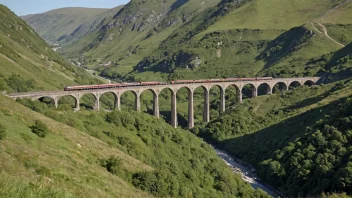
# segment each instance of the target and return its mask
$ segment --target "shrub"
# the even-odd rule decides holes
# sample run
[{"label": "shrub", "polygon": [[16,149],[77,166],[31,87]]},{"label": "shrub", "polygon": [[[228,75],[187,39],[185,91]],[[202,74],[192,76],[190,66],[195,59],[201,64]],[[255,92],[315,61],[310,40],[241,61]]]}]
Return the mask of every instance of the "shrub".
[{"label": "shrub", "polygon": [[2,125],[0,123],[0,140],[4,139],[6,135],[6,128]]},{"label": "shrub", "polygon": [[35,88],[35,81],[33,79],[25,81],[21,76],[17,75],[13,75],[7,79],[7,84],[16,92],[25,92]]},{"label": "shrub", "polygon": [[34,133],[40,137],[45,138],[49,130],[45,124],[41,121],[40,120],[36,120],[34,125],[33,125],[30,127],[33,133]]},{"label": "shrub", "polygon": [[120,159],[116,157],[112,156],[108,159],[101,159],[100,161],[100,165],[105,168],[107,169],[107,171],[111,173],[116,175],[117,174],[119,173],[121,168],[120,169],[121,163],[121,159]]}]

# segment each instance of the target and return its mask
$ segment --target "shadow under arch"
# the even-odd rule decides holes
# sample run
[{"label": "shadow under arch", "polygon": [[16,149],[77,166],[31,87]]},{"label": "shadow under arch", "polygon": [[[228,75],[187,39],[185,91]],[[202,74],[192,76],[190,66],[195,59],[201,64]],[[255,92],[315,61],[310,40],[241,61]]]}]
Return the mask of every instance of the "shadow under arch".
[{"label": "shadow under arch", "polygon": [[56,104],[55,99],[49,96],[44,96],[39,98],[38,97],[38,101],[39,101],[47,105],[48,107],[53,108],[57,108]]},{"label": "shadow under arch", "polygon": [[64,95],[66,96],[62,96],[58,98],[57,97],[58,104],[58,108],[61,109],[69,110],[70,109],[77,109],[77,110],[79,109],[79,105],[78,101],[76,97],[72,95]]},{"label": "shadow under arch", "polygon": [[303,85],[309,86],[309,87],[314,85],[317,84],[312,81],[312,80],[308,80],[304,82]]},{"label": "shadow under arch", "polygon": [[[194,117],[194,98],[193,93],[194,95],[194,90],[193,90],[185,85],[186,86],[179,87],[176,91],[175,89],[176,98],[176,102],[175,107],[176,105],[177,118],[176,120],[178,125],[182,128],[192,128]],[[172,106],[174,105],[173,103]]]},{"label": "shadow under arch", "polygon": [[155,116],[159,118],[160,117],[159,102],[159,94],[153,89],[149,88],[142,91],[140,94],[141,111]]},{"label": "shadow under arch", "polygon": [[272,93],[272,87],[267,83],[266,82],[259,84],[259,85],[257,89],[257,94],[258,96],[265,95],[271,95]]},{"label": "shadow under arch", "polygon": [[99,107],[99,99],[95,94],[91,93],[84,93],[80,98],[79,100],[80,104],[79,103],[80,109],[85,110],[83,109],[90,110],[97,110]]},{"label": "shadow under arch", "polygon": [[174,90],[168,87],[160,90],[159,93],[158,98],[159,96],[159,102],[160,118],[164,119],[167,122],[171,125],[173,124],[172,121],[172,101],[174,96],[175,98],[175,94]]},{"label": "shadow under arch", "polygon": [[116,109],[118,104],[118,96],[115,92],[111,91],[108,91],[101,94],[99,100],[101,109],[102,109],[106,110],[111,111]]},{"label": "shadow under arch", "polygon": [[272,91],[274,93],[278,93],[288,90],[288,85],[284,82],[278,82],[273,86]]},{"label": "shadow under arch", "polygon": [[258,95],[257,92],[257,87],[251,83],[248,83],[244,84],[241,91],[243,99],[248,98],[256,97]]},{"label": "shadow under arch", "polygon": [[199,86],[198,86],[194,89],[193,96],[195,100],[194,105],[194,118],[195,122],[200,123],[204,122],[206,123],[210,121],[210,96],[208,88],[202,85],[201,85]]},{"label": "shadow under arch", "polygon": [[237,84],[231,84],[224,89],[225,95],[224,101],[225,99],[225,101],[223,105],[224,111],[228,109],[232,106],[238,103],[241,103],[242,101],[242,94],[240,88]]},{"label": "shadow under arch", "polygon": [[300,82],[298,81],[294,81],[292,82],[288,85],[288,89],[291,90],[292,90],[298,87],[302,86]]},{"label": "shadow under arch", "polygon": [[220,85],[214,85],[209,88],[210,104],[210,120],[214,119],[220,116],[225,109],[224,104],[225,106],[225,92],[224,87],[223,87]]},{"label": "shadow under arch", "polygon": [[140,101],[139,96],[136,91],[132,90],[126,90],[120,93],[121,109],[121,110],[125,110],[129,111],[130,110],[139,111],[140,109]]}]

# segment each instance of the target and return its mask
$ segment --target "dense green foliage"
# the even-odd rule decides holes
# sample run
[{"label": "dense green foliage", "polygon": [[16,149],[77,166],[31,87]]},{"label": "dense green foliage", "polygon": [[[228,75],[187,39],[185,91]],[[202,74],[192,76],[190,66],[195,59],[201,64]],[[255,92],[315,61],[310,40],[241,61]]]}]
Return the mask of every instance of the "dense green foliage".
[{"label": "dense green foliage", "polygon": [[100,160],[100,164],[101,166],[106,168],[107,170],[108,171],[113,174],[119,175],[119,173],[121,170],[121,159],[120,159],[117,157],[111,156],[110,158],[106,159],[102,159]]},{"label": "dense green foliage", "polygon": [[5,126],[4,126],[0,124],[0,140],[4,139],[6,136],[6,130]]},{"label": "dense green foliage", "polygon": [[313,126],[306,129],[303,136],[290,143],[285,147],[274,152],[272,158],[266,160],[261,163],[259,171],[263,178],[277,186],[283,186],[289,195],[296,196],[316,195],[322,192],[345,192],[352,195],[352,183],[351,179],[352,175],[352,130],[352,98],[350,97],[337,103],[333,103],[335,109],[324,117],[316,122]]},{"label": "dense green foliage", "polygon": [[[43,111],[44,114],[56,120],[67,124],[98,138],[138,159],[154,168],[154,171],[127,173],[119,164],[119,159],[112,157],[108,159],[100,160],[99,164],[106,168],[108,171],[119,176],[139,188],[161,197],[169,196],[174,197],[236,197],[240,196],[261,197],[266,197],[261,191],[254,191],[249,185],[244,183],[239,176],[234,175],[222,160],[218,158],[214,150],[208,145],[190,133],[181,129],[175,129],[166,123],[149,115],[133,112],[123,112],[114,111],[110,113],[99,113],[90,111],[70,112],[61,112],[49,108]],[[37,103],[25,103],[28,105],[40,105]],[[39,109],[42,107],[32,108],[30,109]]]},{"label": "dense green foliage", "polygon": [[214,120],[204,127],[197,127],[193,130],[195,133],[256,167],[260,178],[276,187],[282,192],[291,196],[317,196],[323,193],[344,192],[351,194],[350,190],[351,186],[349,182],[350,150],[352,139],[350,139],[351,123],[351,88],[352,82],[348,80],[328,85],[298,88],[293,91],[288,91],[283,94],[267,97],[265,96],[245,101],[244,105],[237,105],[222,117]]},{"label": "dense green foliage", "polygon": [[41,121],[40,120],[36,120],[34,124],[31,126],[30,127],[32,132],[38,136],[38,137],[45,138],[49,130],[47,126]]},{"label": "dense green foliage", "polygon": [[7,84],[13,91],[18,92],[25,92],[33,90],[35,88],[35,84],[33,79],[25,81],[22,77],[18,75],[12,75],[6,80]]}]

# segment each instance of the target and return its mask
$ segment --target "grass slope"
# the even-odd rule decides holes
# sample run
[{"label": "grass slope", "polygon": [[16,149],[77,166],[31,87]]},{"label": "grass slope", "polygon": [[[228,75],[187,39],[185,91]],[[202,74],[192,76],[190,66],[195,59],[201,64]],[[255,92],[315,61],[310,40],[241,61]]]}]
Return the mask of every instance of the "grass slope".
[{"label": "grass slope", "polygon": [[325,13],[335,5],[344,1],[342,0],[336,1],[322,0],[311,0],[307,1],[303,0],[286,1],[278,0],[270,0],[266,1],[258,0],[253,0],[240,8],[231,12],[209,27],[204,33],[205,33],[236,28],[239,29],[260,29],[264,30],[271,29],[283,29],[287,30],[299,26],[319,17]]},{"label": "grass slope", "polygon": [[159,46],[161,42],[167,38],[173,31],[192,18],[195,14],[215,5],[220,1],[214,1],[210,0],[182,1],[169,0],[161,2],[157,1],[144,1],[134,0],[126,5],[110,20],[104,21],[104,26],[98,30],[86,36],[76,43],[64,48],[60,52],[65,56],[73,59],[78,58],[80,54],[84,54],[84,58],[81,57],[82,62],[89,66],[97,66],[101,60],[102,63],[110,61],[114,62],[113,66],[124,67],[129,67],[130,72],[135,65]]},{"label": "grass slope", "polygon": [[[131,156],[152,167],[155,170],[151,172],[141,171],[137,171],[132,174],[127,173],[123,173],[122,177],[136,187],[160,197],[237,197],[241,196],[256,197],[267,197],[262,191],[254,191],[249,185],[242,181],[239,175],[234,175],[224,162],[217,156],[213,148],[206,144],[200,139],[187,131],[180,129],[175,129],[165,122],[150,115],[135,112],[115,111],[109,113],[103,112],[85,111],[85,110],[75,113],[71,110],[54,109],[39,102],[33,102],[22,100],[20,102],[56,120],[74,127],[100,139],[112,147],[118,148]],[[117,175],[122,174],[118,171]]]},{"label": "grass slope", "polygon": [[89,84],[99,82],[83,70],[76,67],[68,63],[61,57],[51,50],[49,46],[39,37],[37,33],[7,8],[1,5],[0,10],[1,19],[0,20],[0,69],[0,90],[15,91],[42,90],[62,89],[65,86],[73,84]]},{"label": "grass slope", "polygon": [[[115,197],[117,194],[123,197],[152,197],[145,193],[138,191],[121,179],[109,173],[96,162],[102,158],[107,158],[111,156],[115,156],[121,159],[123,168],[131,172],[138,171],[150,171],[153,169],[146,165],[115,148],[110,147],[109,145],[76,129],[55,121],[31,110],[19,104],[12,100],[0,95],[0,124],[6,127],[6,138],[0,141],[0,158],[1,176],[0,183],[5,184],[0,186],[0,195],[6,197],[92,197]],[[31,132],[29,126],[33,124],[35,120],[41,120],[48,126],[50,133],[44,138],[40,138]]]},{"label": "grass slope", "polygon": [[109,10],[108,9],[88,8],[60,8],[43,13],[24,16],[20,17],[24,20],[45,40],[49,43],[53,43],[69,35],[80,26],[88,21],[92,20],[99,15]]},{"label": "grass slope", "polygon": [[[334,53],[344,47],[337,43],[349,44],[352,38],[350,32],[350,18],[349,11],[351,2],[342,0],[336,1],[285,1],[271,0],[266,2],[257,0],[240,2],[234,1],[224,1],[208,10],[198,13],[186,23],[171,32],[167,38],[161,36],[158,47],[146,45],[131,36],[127,41],[139,42],[140,46],[131,49],[127,56],[136,61],[143,59],[139,62],[129,62],[125,65],[118,61],[122,64],[99,69],[102,75],[118,80],[185,79],[215,78],[241,76],[278,76],[285,77],[327,74],[323,71],[327,62],[316,61],[325,55]],[[106,53],[109,60],[114,60],[116,56],[112,53]],[[328,30],[326,36],[322,26]],[[102,56],[107,51],[100,51]],[[107,43],[108,48],[114,48]],[[151,53],[138,53],[144,51]],[[124,66],[128,66],[129,70]]]}]

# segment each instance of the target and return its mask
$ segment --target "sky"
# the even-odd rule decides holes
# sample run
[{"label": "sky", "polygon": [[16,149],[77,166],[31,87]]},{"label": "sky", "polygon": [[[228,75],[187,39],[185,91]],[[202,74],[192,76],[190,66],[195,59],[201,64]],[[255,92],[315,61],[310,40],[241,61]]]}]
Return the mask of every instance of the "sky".
[{"label": "sky", "polygon": [[122,4],[125,4],[129,2],[129,0],[0,0],[0,4],[2,4],[6,6],[19,16],[23,16],[24,15],[42,13],[54,9],[66,7],[79,7],[102,8],[112,8]]}]

